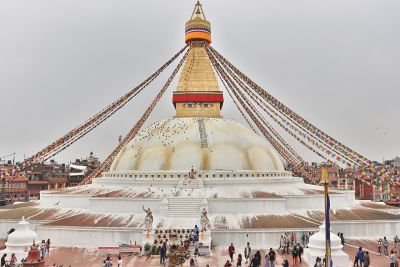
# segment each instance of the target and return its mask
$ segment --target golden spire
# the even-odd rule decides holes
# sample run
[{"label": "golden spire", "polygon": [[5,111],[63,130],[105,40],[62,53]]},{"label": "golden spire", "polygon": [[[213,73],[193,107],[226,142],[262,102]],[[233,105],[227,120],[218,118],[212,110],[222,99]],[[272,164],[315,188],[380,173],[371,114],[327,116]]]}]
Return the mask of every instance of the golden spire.
[{"label": "golden spire", "polygon": [[190,19],[185,26],[185,41],[190,47],[190,51],[187,57],[179,79],[177,89],[174,93],[173,100],[176,110],[176,117],[221,117],[220,112],[223,102],[223,95],[219,88],[215,73],[205,48],[211,41],[211,24],[205,18],[205,14],[199,1],[197,1]]},{"label": "golden spire", "polygon": [[205,14],[199,1],[197,1],[189,21],[186,22],[185,27],[185,41],[186,43],[190,43],[191,41],[198,40],[206,41],[207,43],[211,43],[211,26],[210,22],[206,20]]}]

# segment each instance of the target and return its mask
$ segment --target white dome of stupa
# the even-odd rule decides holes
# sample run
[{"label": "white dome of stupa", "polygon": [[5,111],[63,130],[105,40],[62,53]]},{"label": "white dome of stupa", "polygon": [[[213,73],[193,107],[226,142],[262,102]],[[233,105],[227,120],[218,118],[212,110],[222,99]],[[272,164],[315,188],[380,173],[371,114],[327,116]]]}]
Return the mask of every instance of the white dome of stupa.
[{"label": "white dome of stupa", "polygon": [[[326,228],[324,223],[323,225],[319,226],[320,231],[316,233],[311,236],[309,240],[308,247],[314,249],[325,249],[325,230]],[[332,233],[330,235],[331,245],[331,249],[332,251],[337,250],[341,250],[343,247],[341,243],[341,240],[336,234]]]},{"label": "white dome of stupa", "polygon": [[174,118],[157,122],[139,133],[116,157],[110,169],[112,171],[143,171],[166,170],[189,170],[192,166],[197,170],[230,170],[235,171],[240,170],[263,171],[284,171],[284,165],[272,146],[262,137],[240,124],[231,120],[220,118],[202,118],[188,117],[186,118]]},{"label": "white dome of stupa", "polygon": [[18,263],[28,255],[28,252],[32,245],[34,241],[38,241],[38,236],[35,232],[30,229],[30,222],[26,221],[24,217],[22,217],[21,221],[17,224],[14,232],[8,235],[6,243],[5,242],[6,248],[0,252],[3,254],[6,253],[10,255],[13,253],[16,255]]},{"label": "white dome of stupa", "polygon": [[21,221],[17,224],[16,229],[15,231],[8,236],[7,241],[5,244],[7,248],[12,247],[29,247],[32,245],[33,241],[38,239],[38,234],[33,231],[29,228],[30,222],[26,221],[24,217],[22,217]]}]

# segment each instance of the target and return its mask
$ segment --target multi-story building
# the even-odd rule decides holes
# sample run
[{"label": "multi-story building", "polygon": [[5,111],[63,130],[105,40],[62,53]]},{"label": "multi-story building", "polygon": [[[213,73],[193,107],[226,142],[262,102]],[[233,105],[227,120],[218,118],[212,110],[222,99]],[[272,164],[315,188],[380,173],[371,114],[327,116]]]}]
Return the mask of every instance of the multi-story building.
[{"label": "multi-story building", "polygon": [[15,202],[22,202],[27,201],[29,200],[28,185],[28,178],[24,175],[20,175],[18,176],[5,176],[1,181],[1,204],[4,205],[11,204]]},{"label": "multi-story building", "polygon": [[62,188],[66,187],[68,183],[68,179],[69,175],[65,164],[60,164],[52,160],[50,162],[46,162],[35,164],[29,167],[26,171],[28,179],[28,185],[30,197],[32,199],[38,199],[40,196],[40,190],[48,190]]},{"label": "multi-story building", "polygon": [[72,163],[68,166],[69,176],[69,186],[79,185],[78,184],[83,181],[83,179],[93,171],[100,166],[100,162],[97,157],[94,156],[92,151],[89,156],[85,159],[76,159],[74,163]]},{"label": "multi-story building", "polygon": [[378,201],[383,198],[385,197],[383,196],[381,191],[376,189],[372,184],[372,179],[369,177],[364,177],[361,179],[355,179],[355,185],[354,190],[355,188],[355,194],[357,199],[366,200],[373,200],[378,199]]},{"label": "multi-story building", "polygon": [[[328,168],[328,175],[331,187],[335,187],[336,188],[338,183],[339,169],[337,166],[331,166],[329,167]],[[311,177],[312,182],[317,184],[319,183],[321,178],[323,165],[322,164],[318,164],[314,163],[311,165],[315,168],[312,169],[314,170],[313,173],[312,179]]]},{"label": "multi-story building", "polygon": [[355,190],[355,180],[354,175],[344,170],[339,172],[337,180],[337,188],[343,190]]}]

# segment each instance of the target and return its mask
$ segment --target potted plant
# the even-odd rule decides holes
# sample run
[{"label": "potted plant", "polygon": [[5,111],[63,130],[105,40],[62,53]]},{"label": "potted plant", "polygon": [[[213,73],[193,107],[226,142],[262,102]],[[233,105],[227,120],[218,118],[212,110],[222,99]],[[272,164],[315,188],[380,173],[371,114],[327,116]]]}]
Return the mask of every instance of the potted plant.
[{"label": "potted plant", "polygon": [[150,255],[151,245],[148,243],[147,242],[144,246],[144,255],[146,256]]}]

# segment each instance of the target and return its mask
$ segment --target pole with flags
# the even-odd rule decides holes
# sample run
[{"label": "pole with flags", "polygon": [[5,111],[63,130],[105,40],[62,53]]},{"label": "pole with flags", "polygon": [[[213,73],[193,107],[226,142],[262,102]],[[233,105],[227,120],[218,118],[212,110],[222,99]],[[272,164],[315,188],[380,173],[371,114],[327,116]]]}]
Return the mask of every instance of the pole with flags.
[{"label": "pole with flags", "polygon": [[324,186],[324,190],[325,222],[325,249],[326,247],[325,256],[325,266],[328,267],[333,267],[333,264],[331,256],[331,251],[330,230],[330,202],[328,189],[329,181],[329,176],[328,167],[324,166],[321,170],[321,182],[323,182]]}]

